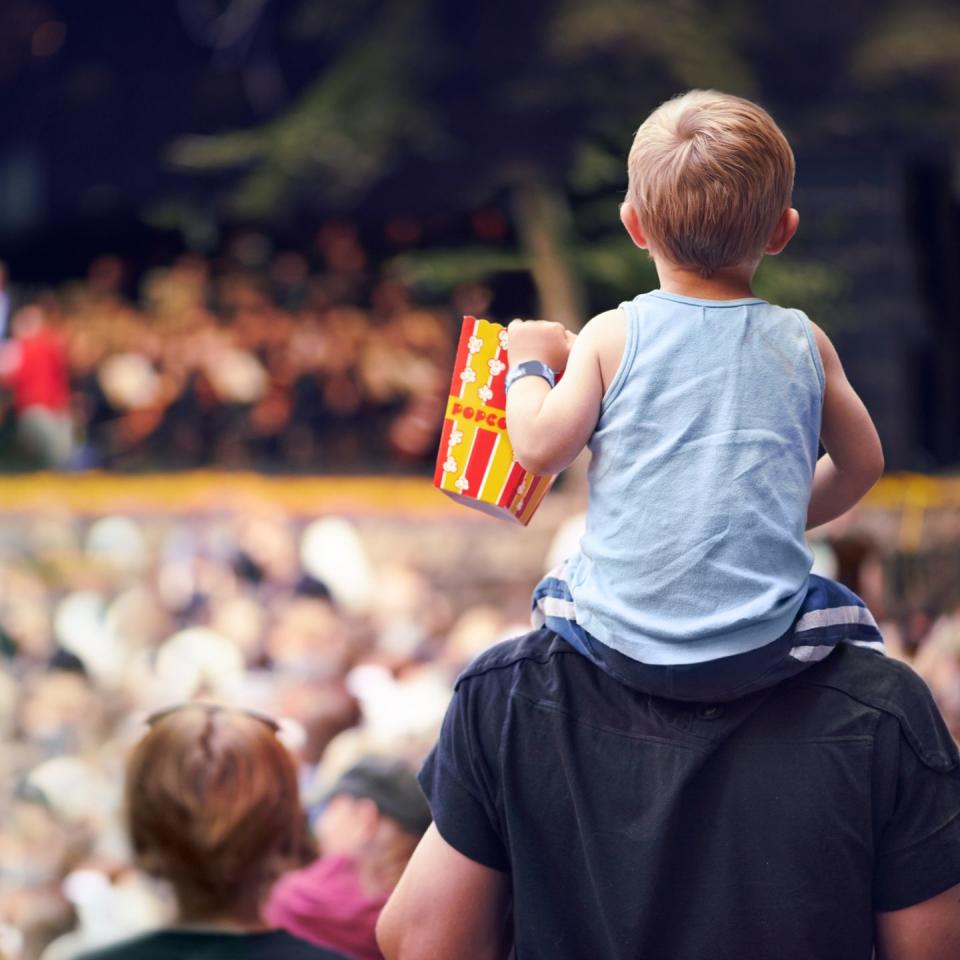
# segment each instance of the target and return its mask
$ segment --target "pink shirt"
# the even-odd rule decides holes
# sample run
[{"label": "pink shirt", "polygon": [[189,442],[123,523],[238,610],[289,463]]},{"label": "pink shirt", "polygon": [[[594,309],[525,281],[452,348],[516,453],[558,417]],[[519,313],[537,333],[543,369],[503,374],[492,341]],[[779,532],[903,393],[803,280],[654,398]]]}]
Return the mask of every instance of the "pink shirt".
[{"label": "pink shirt", "polygon": [[384,960],[375,940],[375,924],[389,894],[370,899],[361,889],[353,861],[348,857],[340,855],[320,859],[306,867],[282,876],[273,888],[264,912],[266,921],[315,944],[337,950],[354,960]]}]

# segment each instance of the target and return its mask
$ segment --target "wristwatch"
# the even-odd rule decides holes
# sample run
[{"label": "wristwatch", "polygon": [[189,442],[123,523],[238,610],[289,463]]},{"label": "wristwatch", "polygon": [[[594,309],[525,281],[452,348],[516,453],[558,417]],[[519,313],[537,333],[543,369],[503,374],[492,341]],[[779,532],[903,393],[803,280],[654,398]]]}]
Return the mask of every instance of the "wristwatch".
[{"label": "wristwatch", "polygon": [[505,391],[508,391],[515,382],[523,377],[538,376],[547,381],[551,389],[556,385],[556,375],[553,369],[545,363],[539,360],[529,360],[511,367],[505,379]]}]

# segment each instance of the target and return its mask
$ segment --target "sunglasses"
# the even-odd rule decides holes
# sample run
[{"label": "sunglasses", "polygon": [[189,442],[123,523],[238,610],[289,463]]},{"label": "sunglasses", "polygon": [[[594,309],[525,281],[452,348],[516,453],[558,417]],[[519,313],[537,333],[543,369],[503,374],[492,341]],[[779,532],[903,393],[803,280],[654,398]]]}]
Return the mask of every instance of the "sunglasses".
[{"label": "sunglasses", "polygon": [[280,725],[272,718],[265,714],[249,709],[229,706],[203,701],[190,701],[159,710],[149,715],[145,720],[146,725],[151,729],[159,722],[170,716],[187,709],[201,709],[210,714],[225,712],[240,713],[265,725],[275,734],[281,730]]}]

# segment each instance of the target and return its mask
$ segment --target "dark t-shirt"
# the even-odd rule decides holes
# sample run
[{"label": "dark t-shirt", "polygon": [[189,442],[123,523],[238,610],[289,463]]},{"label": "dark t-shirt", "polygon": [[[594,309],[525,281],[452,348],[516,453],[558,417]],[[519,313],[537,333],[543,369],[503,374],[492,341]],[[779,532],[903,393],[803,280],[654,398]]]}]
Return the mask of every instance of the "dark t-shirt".
[{"label": "dark t-shirt", "polygon": [[340,954],[315,946],[284,931],[277,930],[255,933],[235,933],[212,931],[165,930],[138,937],[95,952],[85,954],[78,960],[348,960]]},{"label": "dark t-shirt", "polygon": [[687,704],[655,698],[620,685],[548,631],[542,630],[488,650],[461,676],[439,741],[420,774],[438,829],[447,842],[470,859],[511,875],[517,960],[602,958],[606,960],[871,960],[874,912],[906,908],[960,883],[960,769],[957,753],[924,683],[904,664],[846,644],[826,660],[775,688],[723,705]]}]

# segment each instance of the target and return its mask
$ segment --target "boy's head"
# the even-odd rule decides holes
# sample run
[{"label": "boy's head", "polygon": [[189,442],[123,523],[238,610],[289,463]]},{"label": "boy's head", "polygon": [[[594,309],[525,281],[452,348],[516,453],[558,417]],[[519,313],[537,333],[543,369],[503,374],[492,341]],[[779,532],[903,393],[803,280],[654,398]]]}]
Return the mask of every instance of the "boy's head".
[{"label": "boy's head", "polygon": [[760,261],[784,212],[790,208],[795,166],[791,147],[771,117],[760,107],[744,99],[714,91],[694,90],[664,103],[651,114],[637,131],[629,156],[627,206],[632,207],[651,253],[676,265],[693,269],[706,278],[723,268]]}]

